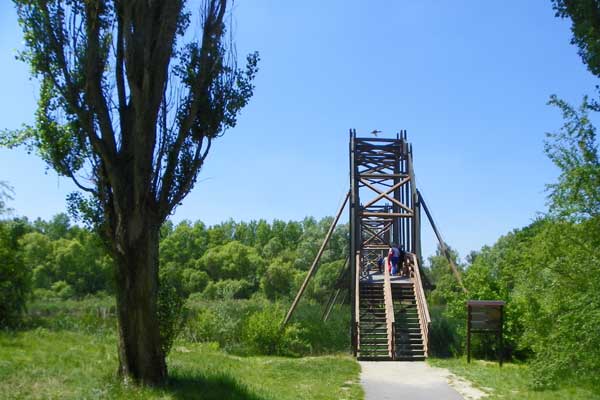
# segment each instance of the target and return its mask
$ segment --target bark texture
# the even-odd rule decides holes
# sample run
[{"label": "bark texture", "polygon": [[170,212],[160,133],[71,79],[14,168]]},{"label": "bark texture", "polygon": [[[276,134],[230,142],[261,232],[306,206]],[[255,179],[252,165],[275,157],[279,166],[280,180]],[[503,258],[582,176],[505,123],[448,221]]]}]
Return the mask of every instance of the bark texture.
[{"label": "bark texture", "polygon": [[125,232],[125,240],[117,257],[117,300],[119,339],[119,374],[147,384],[157,384],[163,382],[167,376],[167,370],[165,356],[162,352],[159,322],[157,316],[158,270],[158,227],[147,220],[140,221],[142,230],[134,226],[131,235]]}]

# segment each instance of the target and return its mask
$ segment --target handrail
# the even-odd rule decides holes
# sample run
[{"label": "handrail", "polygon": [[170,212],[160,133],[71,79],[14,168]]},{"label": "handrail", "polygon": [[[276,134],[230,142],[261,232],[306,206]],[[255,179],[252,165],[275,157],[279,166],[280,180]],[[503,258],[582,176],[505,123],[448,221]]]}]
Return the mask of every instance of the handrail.
[{"label": "handrail", "polygon": [[355,286],[355,320],[353,323],[355,324],[356,344],[356,352],[355,356],[359,354],[360,350],[360,302],[359,298],[360,294],[359,286],[360,264],[360,254],[357,253],[356,255]]},{"label": "handrail", "polygon": [[386,319],[386,327],[388,342],[388,354],[391,359],[395,359],[395,332],[394,334],[395,326],[395,320],[392,296],[391,284],[389,271],[386,264],[384,267],[384,283],[383,287],[384,293],[384,299]]},{"label": "handrail", "polygon": [[428,349],[429,329],[431,322],[431,320],[425,295],[424,291],[419,266],[415,253],[408,253],[412,259],[411,272],[411,279],[413,282],[413,288],[415,295],[416,302],[419,315],[419,320],[422,336],[425,356],[428,357]]}]

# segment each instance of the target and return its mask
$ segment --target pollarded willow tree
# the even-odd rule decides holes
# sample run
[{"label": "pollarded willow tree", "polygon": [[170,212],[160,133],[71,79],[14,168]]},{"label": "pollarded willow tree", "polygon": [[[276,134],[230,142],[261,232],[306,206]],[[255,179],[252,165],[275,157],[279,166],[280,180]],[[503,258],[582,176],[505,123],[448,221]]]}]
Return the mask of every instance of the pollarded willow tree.
[{"label": "pollarded willow tree", "polygon": [[78,205],[97,211],[97,220],[116,265],[120,371],[122,375],[146,384],[159,384],[165,380],[167,371],[157,315],[159,227],[192,189],[214,139],[236,124],[236,117],[253,93],[253,79],[257,70],[258,54],[249,55],[244,69],[238,68],[230,36],[226,34],[227,0],[207,0],[199,7],[200,37],[190,37],[187,33],[193,14],[183,0],[14,0],[27,47],[20,57],[30,64],[33,74],[40,79],[40,93],[35,125],[12,137],[12,142],[29,142],[57,173],[70,177],[81,190],[91,195]]}]

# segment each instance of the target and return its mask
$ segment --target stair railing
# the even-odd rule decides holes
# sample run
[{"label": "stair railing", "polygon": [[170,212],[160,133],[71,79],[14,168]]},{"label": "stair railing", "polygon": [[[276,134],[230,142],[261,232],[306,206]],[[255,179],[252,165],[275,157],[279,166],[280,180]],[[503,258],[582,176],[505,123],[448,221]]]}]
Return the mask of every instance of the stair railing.
[{"label": "stair railing", "polygon": [[355,287],[355,321],[352,322],[355,324],[356,346],[356,352],[355,357],[360,353],[360,298],[359,300],[360,294],[360,286],[359,288],[360,282],[359,278],[360,272],[360,255],[358,253],[356,256]]},{"label": "stair railing", "polygon": [[393,304],[391,285],[390,275],[388,270],[387,265],[384,265],[384,283],[383,287],[384,295],[385,312],[386,316],[386,328],[388,343],[388,354],[391,360],[395,358],[395,320]]},{"label": "stair railing", "polygon": [[407,253],[411,261],[411,280],[412,280],[419,317],[419,321],[422,337],[424,349],[424,355],[428,357],[428,347],[429,331],[431,320],[426,299],[417,259],[415,253]]}]

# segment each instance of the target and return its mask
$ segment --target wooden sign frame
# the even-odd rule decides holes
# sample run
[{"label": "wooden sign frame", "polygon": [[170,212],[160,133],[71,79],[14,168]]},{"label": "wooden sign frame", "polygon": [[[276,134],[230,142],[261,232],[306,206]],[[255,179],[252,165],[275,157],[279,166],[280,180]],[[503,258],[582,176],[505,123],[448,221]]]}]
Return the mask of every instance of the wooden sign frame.
[{"label": "wooden sign frame", "polygon": [[498,355],[499,365],[502,366],[503,360],[503,333],[504,311],[505,301],[483,300],[467,300],[467,360],[470,364],[471,354],[471,333],[495,333],[497,338],[498,348]]}]

